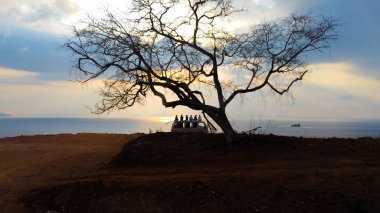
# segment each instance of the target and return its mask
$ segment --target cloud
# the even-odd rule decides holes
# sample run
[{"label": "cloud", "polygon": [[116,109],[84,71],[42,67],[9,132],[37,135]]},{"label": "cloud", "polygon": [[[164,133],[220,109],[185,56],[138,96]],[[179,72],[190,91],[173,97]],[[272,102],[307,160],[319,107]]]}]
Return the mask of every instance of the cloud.
[{"label": "cloud", "polygon": [[217,26],[232,32],[245,32],[249,30],[252,25],[258,24],[264,21],[274,20],[274,19],[288,16],[289,14],[293,12],[298,4],[298,1],[293,0],[284,2],[279,0],[238,0],[234,2],[235,9],[244,11],[234,14],[230,17],[222,20],[223,21],[217,24],[216,22]]},{"label": "cloud", "polygon": [[323,63],[311,65],[310,67],[313,71],[310,75],[305,81],[309,84],[325,88],[331,91],[339,92],[344,97],[353,97],[365,98],[371,100],[376,101],[380,103],[380,96],[378,93],[378,88],[380,88],[380,81],[377,79],[372,77],[366,76],[361,73],[362,68],[356,65],[345,62],[340,62],[338,63]]},{"label": "cloud", "polygon": [[35,72],[34,72],[19,70],[12,69],[0,67],[0,80],[9,79],[13,79],[26,78],[35,77],[39,75],[39,73]]},{"label": "cloud", "polygon": [[23,21],[23,22],[32,23],[49,20],[58,20],[67,15],[74,14],[78,12],[77,5],[74,1],[70,0],[42,0],[38,1],[22,0],[15,1],[11,0],[1,0],[0,2],[2,6],[0,9],[1,16],[7,15],[8,19],[12,18]]},{"label": "cloud", "polygon": [[49,115],[64,116],[89,115],[90,113],[86,106],[90,106],[94,104],[96,99],[96,93],[90,89],[85,89],[73,82],[65,81],[48,81],[50,82],[36,81],[38,82],[16,83],[0,84],[0,98],[3,102],[0,106],[0,111],[9,113],[15,116],[47,116]]},{"label": "cloud", "polygon": [[[16,1],[10,0],[0,0],[1,7],[0,8],[0,16],[3,18],[0,20],[1,28],[5,28],[9,27],[9,23],[12,23],[12,28],[15,25],[21,27],[25,27],[37,30],[46,31],[62,31],[62,21],[68,17],[75,15],[79,12],[78,4],[72,0],[38,0],[40,1],[20,0]],[[4,37],[4,33],[9,36],[9,30],[2,33]]]},{"label": "cloud", "polygon": [[314,64],[309,67],[311,72],[306,75],[304,80],[292,87],[291,93],[283,96],[271,95],[264,90],[251,94],[246,94],[241,100],[239,96],[229,107],[229,114],[231,119],[250,119],[252,120],[264,118],[275,119],[283,118],[290,119],[309,119],[346,120],[351,119],[356,120],[380,118],[380,113],[379,109],[380,103],[380,96],[377,89],[380,88],[380,79],[367,75],[363,75],[362,71],[363,67],[358,65],[347,62],[338,62],[336,63],[324,63]]},{"label": "cloud", "polygon": [[19,49],[19,52],[22,53],[28,52],[30,49],[30,48],[28,45],[27,47],[23,47]]},{"label": "cloud", "polygon": [[0,23],[0,38],[1,38],[0,42],[2,42],[11,36],[12,32],[11,34],[10,26],[1,26],[1,20]]},{"label": "cloud", "polygon": [[[92,108],[97,103],[101,100],[98,87],[103,85],[101,79],[84,85],[77,82],[63,81],[42,81],[34,83],[26,83],[0,84],[0,91],[5,91],[0,94],[0,100],[2,100],[0,107],[0,112],[6,112],[14,116],[70,116],[91,116],[91,111],[88,107]],[[191,110],[181,107],[174,109],[167,109],[163,107],[159,98],[151,96],[143,105],[136,104],[134,107],[123,110],[113,112],[110,114],[106,113],[99,117],[108,117],[119,118],[126,117],[133,118],[151,117],[155,115],[173,115],[181,113],[190,113]]]}]

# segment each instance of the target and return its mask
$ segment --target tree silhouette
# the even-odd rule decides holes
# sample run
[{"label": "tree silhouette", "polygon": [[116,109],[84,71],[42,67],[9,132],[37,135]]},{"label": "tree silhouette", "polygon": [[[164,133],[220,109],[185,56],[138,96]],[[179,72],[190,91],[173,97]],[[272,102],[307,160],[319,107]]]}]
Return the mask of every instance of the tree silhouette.
[{"label": "tree silhouette", "polygon": [[[151,94],[159,97],[165,107],[185,106],[195,110],[199,110],[208,115],[222,130],[230,141],[236,134],[226,115],[226,108],[238,94],[252,93],[264,88],[268,88],[281,95],[289,91],[296,82],[302,80],[307,72],[306,57],[309,52],[320,51],[328,47],[330,41],[337,38],[336,29],[338,25],[332,17],[314,17],[307,15],[295,15],[279,20],[262,23],[251,27],[247,32],[239,33],[229,32],[220,26],[221,21],[241,11],[234,9],[231,0],[133,0],[133,6],[122,17],[113,12],[107,11],[102,19],[90,18],[80,27],[74,27],[75,36],[64,44],[75,54],[75,66],[83,75],[82,81],[88,81],[98,78],[108,78],[102,91],[103,99],[96,106],[96,114],[116,109],[124,109],[143,102]],[[212,104],[211,98],[204,95],[204,90],[211,90],[217,98],[217,103]]]}]

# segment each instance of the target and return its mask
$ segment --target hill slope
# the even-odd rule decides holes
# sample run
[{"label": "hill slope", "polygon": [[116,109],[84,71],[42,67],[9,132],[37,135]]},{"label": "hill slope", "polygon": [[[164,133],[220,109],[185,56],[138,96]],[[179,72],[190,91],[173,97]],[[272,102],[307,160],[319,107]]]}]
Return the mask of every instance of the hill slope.
[{"label": "hill slope", "polygon": [[[25,211],[35,212],[53,210],[60,212],[378,212],[380,208],[380,168],[380,140],[368,138],[358,139],[311,139],[271,136],[250,136],[242,139],[245,143],[226,146],[222,135],[194,134],[168,134],[162,133],[141,136],[125,144],[119,153],[115,152],[113,158],[109,158],[109,165],[98,166],[93,163],[81,173],[50,179],[49,184],[41,185],[23,194],[21,199],[26,206]],[[86,158],[78,157],[71,161],[84,162]],[[87,160],[94,161],[95,152]]]}]

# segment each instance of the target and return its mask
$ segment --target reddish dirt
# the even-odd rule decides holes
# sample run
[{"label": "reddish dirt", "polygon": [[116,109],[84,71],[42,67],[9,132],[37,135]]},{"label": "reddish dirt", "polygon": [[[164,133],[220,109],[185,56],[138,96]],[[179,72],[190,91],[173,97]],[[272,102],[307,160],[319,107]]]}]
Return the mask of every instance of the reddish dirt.
[{"label": "reddish dirt", "polygon": [[52,210],[59,212],[380,212],[380,140],[371,138],[351,139],[310,139],[290,137],[266,136],[246,136],[239,139],[239,143],[232,145],[225,144],[223,135],[199,134],[180,134],[158,133],[149,135],[72,135],[23,137],[0,139],[0,192],[6,196],[0,198],[1,208],[8,212],[45,212]]},{"label": "reddish dirt", "polygon": [[41,187],[65,183],[82,177],[87,174],[91,174],[95,173],[100,169],[106,166],[109,161],[117,153],[118,153],[125,143],[139,136],[139,135],[84,134],[78,134],[74,135],[66,134],[60,135],[50,135],[24,136],[0,139],[0,212],[25,212],[24,206],[19,200],[23,195],[33,189]]}]

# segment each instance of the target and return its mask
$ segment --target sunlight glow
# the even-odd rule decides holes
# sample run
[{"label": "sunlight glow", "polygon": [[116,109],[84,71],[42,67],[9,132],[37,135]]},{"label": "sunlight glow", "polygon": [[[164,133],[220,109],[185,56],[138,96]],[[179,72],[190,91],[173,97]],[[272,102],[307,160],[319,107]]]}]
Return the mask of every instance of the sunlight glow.
[{"label": "sunlight glow", "polygon": [[0,67],[0,78],[4,80],[4,79],[17,78],[27,78],[34,77],[40,75],[39,73],[35,72],[20,70],[6,68]]},{"label": "sunlight glow", "polygon": [[172,121],[175,119],[172,117],[167,116],[164,116],[160,117],[154,117],[151,119],[155,122],[163,123],[167,123]]},{"label": "sunlight glow", "polygon": [[311,65],[310,67],[313,71],[309,79],[308,77],[305,82],[308,82],[312,84],[327,88],[332,91],[344,93],[348,95],[353,95],[359,97],[363,97],[377,101],[380,101],[380,97],[377,93],[373,93],[380,87],[380,83],[377,79],[360,75],[358,74],[362,68],[358,67],[353,64],[345,62],[339,63],[324,63]]}]

